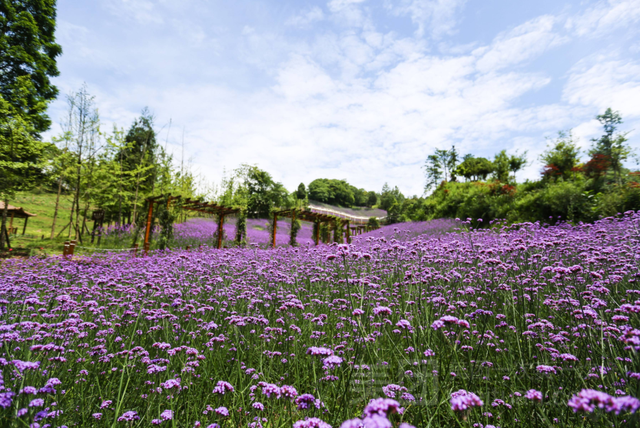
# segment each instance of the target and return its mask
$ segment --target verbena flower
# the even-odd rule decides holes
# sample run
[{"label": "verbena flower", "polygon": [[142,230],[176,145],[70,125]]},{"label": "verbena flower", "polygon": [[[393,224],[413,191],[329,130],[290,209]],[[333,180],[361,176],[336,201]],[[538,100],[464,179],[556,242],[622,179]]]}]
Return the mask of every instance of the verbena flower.
[{"label": "verbena flower", "polygon": [[464,390],[459,390],[459,391],[451,393],[451,400],[450,398],[451,409],[454,411],[462,412],[476,406],[483,406],[482,400],[475,394],[471,392]]}]

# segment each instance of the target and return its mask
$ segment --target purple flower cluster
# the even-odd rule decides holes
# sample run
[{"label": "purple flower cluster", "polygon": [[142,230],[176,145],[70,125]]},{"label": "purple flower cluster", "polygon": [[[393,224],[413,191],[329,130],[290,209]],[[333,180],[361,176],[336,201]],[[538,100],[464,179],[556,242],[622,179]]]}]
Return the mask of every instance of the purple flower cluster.
[{"label": "purple flower cluster", "polygon": [[483,402],[475,393],[469,392],[465,390],[458,390],[458,391],[451,393],[451,397],[450,402],[452,410],[458,412],[463,412],[473,407],[479,406],[483,406]]},{"label": "purple flower cluster", "polygon": [[640,400],[631,396],[613,397],[603,392],[591,389],[583,389],[569,400],[568,405],[575,412],[586,412],[591,413],[597,408],[602,409],[607,412],[612,412],[617,415],[621,413],[635,413],[640,407]]}]

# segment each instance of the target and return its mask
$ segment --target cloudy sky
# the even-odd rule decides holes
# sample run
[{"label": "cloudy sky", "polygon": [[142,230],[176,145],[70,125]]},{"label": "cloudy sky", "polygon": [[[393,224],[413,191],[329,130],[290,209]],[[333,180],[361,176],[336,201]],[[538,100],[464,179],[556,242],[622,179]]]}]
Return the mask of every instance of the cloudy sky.
[{"label": "cloudy sky", "polygon": [[385,182],[397,186],[407,195],[422,194],[424,184],[423,161],[436,148],[448,148],[454,143],[460,152],[490,157],[499,150],[528,151],[530,164],[518,179],[538,178],[541,165],[537,158],[556,131],[572,128],[585,150],[602,129],[594,118],[609,106],[621,113],[631,146],[640,148],[640,0],[576,1],[541,0],[129,0],[58,0],[58,40],[65,51],[59,61],[60,76],[54,80],[62,95],[49,107],[56,135],[66,107],[64,95],[86,83],[97,104],[105,130],[114,125],[127,128],[145,105],[151,108],[160,137],[180,161],[183,130],[186,156],[196,171],[211,181],[219,181],[224,171],[245,163],[257,164],[291,189],[320,177],[346,179],[356,186],[379,191]]}]

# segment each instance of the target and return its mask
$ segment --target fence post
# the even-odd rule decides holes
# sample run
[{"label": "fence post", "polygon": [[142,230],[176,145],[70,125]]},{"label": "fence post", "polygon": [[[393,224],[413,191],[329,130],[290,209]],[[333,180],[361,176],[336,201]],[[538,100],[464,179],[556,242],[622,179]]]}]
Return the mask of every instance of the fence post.
[{"label": "fence post", "polygon": [[134,244],[132,252],[134,259],[137,255],[137,251],[138,252],[139,245],[137,244],[138,243]]}]

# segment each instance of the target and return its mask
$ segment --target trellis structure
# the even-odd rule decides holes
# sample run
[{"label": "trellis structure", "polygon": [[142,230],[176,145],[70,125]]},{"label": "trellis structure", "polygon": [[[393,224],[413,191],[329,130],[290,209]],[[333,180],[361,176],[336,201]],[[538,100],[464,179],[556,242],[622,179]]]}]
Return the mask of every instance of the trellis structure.
[{"label": "trellis structure", "polygon": [[223,232],[224,218],[228,215],[239,213],[240,209],[209,203],[202,202],[195,200],[187,199],[181,208],[188,210],[205,213],[214,214],[218,216],[218,228],[217,247],[218,249],[222,248]]},{"label": "trellis structure", "polygon": [[318,213],[304,209],[287,209],[274,212],[273,216],[272,243],[272,247],[275,248],[278,216],[282,217],[291,218],[291,227],[293,228],[296,219],[317,223],[317,228],[316,226],[314,240],[317,246],[320,240],[319,232],[321,223],[334,223],[337,227],[344,228],[347,242],[350,242],[350,233],[349,220],[326,214]]},{"label": "trellis structure", "polygon": [[[236,208],[227,207],[211,203],[202,202],[198,200],[194,200],[187,198],[180,206],[181,209],[198,212],[218,215],[218,231],[217,248],[222,248],[222,244],[224,216],[237,213],[241,210]],[[148,253],[150,246],[149,240],[153,218],[153,210],[155,204],[163,203],[163,199],[167,197],[167,210],[170,206],[171,202],[178,202],[182,197],[169,195],[161,195],[146,199],[149,204],[148,216],[146,225],[144,247],[145,256]]]}]

